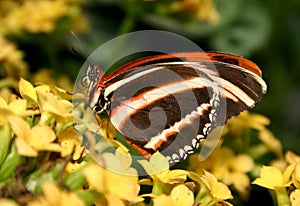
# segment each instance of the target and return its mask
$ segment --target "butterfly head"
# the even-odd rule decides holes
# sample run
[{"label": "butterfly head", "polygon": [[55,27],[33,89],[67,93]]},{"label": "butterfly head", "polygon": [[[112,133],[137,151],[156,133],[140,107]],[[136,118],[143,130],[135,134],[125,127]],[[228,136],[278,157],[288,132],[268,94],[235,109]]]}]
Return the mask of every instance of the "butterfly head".
[{"label": "butterfly head", "polygon": [[82,86],[87,92],[87,94],[89,98],[89,107],[93,109],[93,111],[97,111],[100,109],[97,107],[101,106],[99,103],[99,102],[101,98],[100,97],[103,91],[103,89],[99,83],[104,74],[104,73],[99,66],[100,65],[94,64],[89,64],[81,81]]},{"label": "butterfly head", "polygon": [[103,76],[102,73],[103,73],[97,64],[91,65],[89,64],[81,81],[82,87],[86,89],[88,89],[87,90],[89,94],[93,88],[97,83],[102,76]]}]

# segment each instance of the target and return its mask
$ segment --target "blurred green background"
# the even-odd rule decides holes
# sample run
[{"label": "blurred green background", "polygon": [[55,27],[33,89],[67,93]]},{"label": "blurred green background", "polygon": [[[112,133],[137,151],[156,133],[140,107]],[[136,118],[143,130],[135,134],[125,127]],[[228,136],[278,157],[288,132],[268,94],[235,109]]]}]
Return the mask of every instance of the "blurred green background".
[{"label": "blurred green background", "polygon": [[[277,137],[282,140],[285,149],[291,149],[298,152],[300,144],[299,138],[300,130],[299,124],[300,118],[300,92],[299,88],[300,64],[300,1],[294,0],[279,1],[275,0],[232,0],[228,1],[220,0],[211,1],[207,0],[199,1],[188,0],[178,1],[171,0],[155,1],[124,0],[120,1],[99,0],[95,1],[82,1],[77,12],[84,16],[88,25],[86,30],[77,33],[89,53],[105,42],[121,34],[128,32],[147,29],[157,29],[174,32],[188,38],[196,43],[205,51],[218,51],[231,53],[243,56],[257,63],[263,72],[263,76],[268,85],[268,93],[253,111],[262,113],[271,119],[270,127]],[[8,38],[17,42],[20,49],[25,51],[25,60],[30,64],[29,68],[33,72],[45,67],[55,70],[55,74],[66,74],[74,80],[84,60],[71,52],[68,48],[71,44],[82,56],[88,56],[87,52],[83,50],[80,42],[70,34],[71,17],[58,20],[55,30],[47,34],[43,33],[12,35]]]}]

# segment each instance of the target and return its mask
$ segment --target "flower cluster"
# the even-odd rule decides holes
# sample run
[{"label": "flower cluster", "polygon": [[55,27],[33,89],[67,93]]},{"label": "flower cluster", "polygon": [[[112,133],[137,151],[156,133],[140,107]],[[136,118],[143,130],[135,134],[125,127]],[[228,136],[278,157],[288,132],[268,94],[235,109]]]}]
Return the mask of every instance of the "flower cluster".
[{"label": "flower cluster", "polygon": [[[105,153],[101,156],[106,165],[111,164],[120,174],[103,168],[93,160],[88,158],[87,154],[81,145],[80,136],[73,126],[72,105],[68,100],[72,97],[64,90],[46,85],[34,86],[29,82],[21,78],[18,87],[19,97],[12,93],[6,98],[0,96],[0,111],[1,115],[0,124],[1,143],[0,160],[1,193],[6,199],[0,199],[0,203],[5,203],[9,205],[25,204],[32,205],[51,205],[58,204],[65,205],[70,204],[82,205],[94,203],[98,205],[119,205],[143,203],[147,198],[151,198],[155,206],[170,203],[177,205],[192,205],[195,201],[211,205],[222,203],[231,205],[224,200],[232,198],[231,192],[224,184],[219,182],[212,174],[204,170],[200,174],[184,170],[170,170],[167,159],[158,153],[152,156],[150,160],[140,160],[139,163],[151,177],[139,179],[137,170],[131,166],[132,162],[130,155],[121,149],[117,149],[115,153]],[[152,186],[152,193],[140,194],[144,185]],[[14,201],[7,198],[19,197]],[[20,187],[22,190],[13,190]]]},{"label": "flower cluster", "polygon": [[11,77],[24,77],[28,71],[28,65],[24,60],[24,52],[18,49],[17,45],[11,41],[11,37],[20,38],[29,33],[35,34],[40,33],[49,33],[54,31],[59,20],[63,18],[68,18],[72,20],[71,27],[68,29],[73,29],[77,31],[82,31],[87,29],[88,25],[83,16],[81,15],[79,5],[83,2],[80,0],[76,1],[62,0],[53,1],[49,0],[38,1],[32,0],[28,0],[24,1],[0,1],[0,45],[1,49],[0,54],[0,63],[6,71],[0,71],[0,75],[4,73],[3,75]]},{"label": "flower cluster", "polygon": [[[190,169],[199,173],[204,169],[210,171],[215,177],[217,179],[228,186],[232,186],[232,189],[238,193],[241,199],[248,200],[251,186],[251,181],[253,178],[257,178],[259,169],[266,156],[273,154],[274,158],[270,161],[273,166],[272,168],[263,166],[261,172],[262,177],[257,179],[253,183],[273,190],[268,183],[278,181],[282,183],[286,188],[290,186],[288,181],[291,177],[294,166],[288,166],[288,161],[283,159],[282,146],[279,140],[266,127],[271,121],[267,118],[258,114],[252,114],[248,112],[244,112],[238,116],[228,121],[228,122],[223,130],[223,138],[209,157],[204,162],[198,162],[199,155],[197,154],[192,155],[189,160],[190,164],[189,169]],[[291,159],[291,153],[288,153],[290,165],[296,161]],[[285,175],[281,175],[281,170],[287,170]],[[289,204],[289,200],[284,203],[279,205]],[[279,192],[277,197],[283,197]]]},{"label": "flower cluster", "polygon": [[274,164],[273,166],[263,166],[260,172],[260,176],[254,180],[253,184],[259,185],[266,188],[270,190],[276,194],[278,205],[288,205],[290,204],[295,205],[299,205],[300,201],[300,156],[297,155],[290,151],[288,151],[285,156],[285,158],[281,160],[281,166],[284,165],[284,167],[278,167],[278,164]]},{"label": "flower cluster", "polygon": [[[40,85],[34,86],[28,81],[21,79],[18,85],[17,94],[13,93],[0,97],[0,135],[1,139],[0,160],[1,170],[0,168],[1,193],[5,198],[0,201],[9,205],[25,204],[32,205],[60,204],[65,205],[71,202],[81,205],[95,204],[100,205],[147,205],[150,201],[154,205],[192,205],[196,203],[207,205],[231,205],[230,200],[234,198],[233,190],[237,192],[242,199],[248,199],[251,185],[251,178],[257,178],[253,183],[275,191],[281,205],[299,201],[299,163],[300,157],[291,152],[286,153],[284,160],[281,151],[281,145],[266,127],[270,121],[263,116],[246,112],[234,119],[230,120],[224,129],[223,139],[209,157],[201,163],[198,159],[198,154],[190,155],[188,167],[180,169],[170,169],[167,159],[159,153],[154,154],[149,160],[138,160],[138,164],[144,169],[148,177],[139,177],[138,171],[133,165],[131,156],[121,143],[114,139],[110,139],[117,149],[113,152],[105,152],[100,155],[102,163],[90,158],[88,154],[82,145],[80,132],[75,128],[72,114],[73,106],[70,100],[73,96],[62,89],[47,85]],[[258,131],[259,144],[251,145],[245,150],[234,150],[228,142],[235,144],[248,136],[252,130]],[[275,158],[271,166],[263,166],[259,177],[253,173],[258,165],[257,159],[268,152],[273,153]],[[85,122],[81,122],[83,126],[95,129],[97,123],[89,125]],[[108,137],[116,134],[110,129]],[[13,192],[15,188],[23,188],[17,192]],[[103,127],[99,132],[104,135]]]},{"label": "flower cluster", "polygon": [[[5,35],[8,34],[21,33],[19,32],[25,31],[31,33],[37,33],[41,32],[48,33],[54,30],[56,26],[56,22],[63,17],[70,16],[74,16],[78,15],[78,11],[81,0],[72,1],[68,0],[60,0],[54,1],[46,0],[42,1],[28,0],[26,1],[2,1],[0,4],[1,15],[0,22],[1,26],[0,33]],[[79,15],[78,18],[82,18]]]}]

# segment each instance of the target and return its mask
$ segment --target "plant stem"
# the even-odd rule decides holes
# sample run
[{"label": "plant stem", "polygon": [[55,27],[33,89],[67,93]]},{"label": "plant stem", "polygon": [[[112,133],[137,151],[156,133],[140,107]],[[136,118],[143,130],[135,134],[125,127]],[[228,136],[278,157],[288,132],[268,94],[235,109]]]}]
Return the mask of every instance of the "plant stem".
[{"label": "plant stem", "polygon": [[291,204],[285,187],[279,187],[275,189],[276,196],[277,198],[277,202],[278,206],[284,206],[289,205]]}]

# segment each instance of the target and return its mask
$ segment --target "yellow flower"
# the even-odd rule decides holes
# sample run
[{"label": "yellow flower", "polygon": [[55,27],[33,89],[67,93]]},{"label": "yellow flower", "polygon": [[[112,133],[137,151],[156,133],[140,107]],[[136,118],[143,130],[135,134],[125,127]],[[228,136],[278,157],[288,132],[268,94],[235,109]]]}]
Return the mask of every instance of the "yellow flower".
[{"label": "yellow flower", "polygon": [[56,129],[59,131],[65,124],[70,123],[73,121],[72,109],[73,107],[72,103],[68,101],[63,99],[59,99],[58,96],[57,96],[50,92],[42,93],[44,92],[37,91],[37,93],[39,105],[41,109],[41,117],[40,124],[45,124],[51,120],[53,118],[57,121]]},{"label": "yellow flower", "polygon": [[66,167],[66,169],[65,169],[67,174],[74,172],[84,167],[88,164],[86,161],[81,161],[79,164],[76,160],[76,162],[72,163],[74,162],[69,162]]},{"label": "yellow flower", "polygon": [[169,168],[169,164],[167,159],[161,154],[158,152],[156,152],[156,153],[152,155],[149,161],[147,160],[138,160],[139,164],[141,164],[149,175],[153,175],[166,172]]},{"label": "yellow flower", "polygon": [[83,206],[85,205],[82,199],[79,198],[75,193],[63,191],[57,186],[55,184],[48,182],[44,182],[42,185],[43,195],[32,201],[27,205],[30,206],[66,206],[70,205],[79,206]]},{"label": "yellow flower", "polygon": [[194,196],[191,190],[190,190],[183,184],[179,184],[173,188],[169,196],[165,195],[164,194],[154,198],[153,200],[154,206],[163,206],[167,205],[178,206],[193,206],[194,204]]},{"label": "yellow flower", "polygon": [[[299,196],[298,192],[296,193],[292,193],[290,197],[288,196],[287,191],[287,187],[291,186],[292,180],[291,182],[291,177],[295,169],[296,164],[292,164],[287,167],[283,173],[277,168],[276,167],[268,166],[263,166],[260,173],[260,177],[255,179],[252,183],[272,190],[275,191],[277,202],[277,205],[290,205],[294,200],[294,203],[299,201],[298,195]],[[294,177],[293,179],[293,183],[295,181]],[[297,204],[293,204],[291,205],[295,205]]]},{"label": "yellow flower", "polygon": [[154,198],[153,199],[154,206],[159,206],[172,205],[176,205],[176,204],[172,198],[171,196],[168,196],[164,194],[163,194],[159,196]]},{"label": "yellow flower", "polygon": [[128,176],[120,174],[115,173],[111,171],[107,170],[96,164],[91,164],[84,168],[83,172],[85,176],[90,187],[95,189],[99,192],[103,194],[107,200],[107,201],[111,201],[115,202],[116,198],[123,201],[128,201],[134,203],[143,201],[143,198],[137,196],[139,192],[140,187],[138,183],[138,176]]},{"label": "yellow flower", "polygon": [[194,181],[197,185],[195,189],[195,202],[200,203],[203,205],[211,206],[216,205],[225,205],[232,206],[230,203],[225,201],[227,199],[231,199],[232,197],[231,193],[229,189],[224,183],[220,182],[218,182],[216,178],[210,173],[204,170],[202,170],[201,175],[198,174],[194,172],[189,172],[189,178]]},{"label": "yellow flower", "polygon": [[0,90],[0,97],[2,97],[6,102],[10,102],[19,98],[17,95],[13,94],[11,90],[7,87],[2,87]]},{"label": "yellow flower", "polygon": [[30,32],[49,32],[53,30],[55,26],[55,21],[66,14],[68,10],[68,7],[65,2],[61,1],[53,1],[45,0],[41,1],[27,0],[11,11],[6,17],[5,25],[10,31],[5,32],[11,32],[18,31],[22,29],[26,29]]},{"label": "yellow flower", "polygon": [[140,160],[138,161],[143,167],[146,170],[147,174],[151,176],[154,181],[159,181],[165,184],[175,184],[182,183],[186,180],[189,173],[188,171],[177,169],[173,170],[169,170],[169,165],[168,161],[163,155],[158,152],[156,152],[156,153],[152,155],[149,161],[147,160]]},{"label": "yellow flower", "polygon": [[171,8],[178,11],[182,11],[193,15],[198,19],[202,21],[207,21],[214,24],[218,23],[219,19],[219,15],[214,5],[212,0],[185,0],[181,1],[177,1],[171,5]]},{"label": "yellow flower", "polygon": [[274,159],[276,160],[272,160],[270,163],[270,167],[271,166],[275,167],[281,170],[282,171],[284,171],[288,165],[287,161],[283,159]]},{"label": "yellow flower", "polygon": [[267,146],[268,150],[269,150],[275,153],[279,159],[283,157],[282,151],[282,147],[281,143],[272,133],[272,132],[267,129],[263,129],[259,131],[259,135],[258,136],[261,141]]},{"label": "yellow flower", "polygon": [[206,171],[204,171],[204,173],[201,177],[201,178],[210,191],[211,195],[219,200],[221,200],[232,199],[233,197],[231,194],[230,190],[228,188],[224,183],[218,182],[215,176],[214,176],[210,173]]},{"label": "yellow flower", "polygon": [[[3,11],[2,19],[0,21],[1,26],[0,29],[0,33],[8,34],[15,33],[25,30],[32,33],[43,32],[47,33],[53,31],[55,27],[57,20],[65,16],[75,17],[79,15],[78,6],[81,2],[81,1],[58,0],[54,1],[48,0],[39,1],[31,0],[27,0],[20,3],[9,4],[1,3],[0,6],[1,12]],[[86,24],[86,21],[81,21],[80,24]]]},{"label": "yellow flower", "polygon": [[300,205],[300,190],[298,189],[294,190],[290,195],[290,199],[291,203],[292,206],[296,206]]},{"label": "yellow flower", "polygon": [[238,192],[245,197],[247,197],[249,190],[250,181],[248,176],[246,173],[250,172],[254,167],[254,162],[250,156],[246,154],[235,155],[232,150],[226,147],[217,147],[213,152],[205,161],[201,162],[198,159],[198,155],[196,154],[191,155],[189,160],[191,168],[201,174],[203,169],[208,170],[219,180],[223,182],[227,185],[233,185]]},{"label": "yellow flower", "polygon": [[290,164],[296,163],[300,163],[300,157],[291,151],[287,151],[286,155],[285,156],[286,161]]},{"label": "yellow flower", "polygon": [[[132,163],[132,159],[130,153],[129,155],[128,151],[123,151],[122,148],[117,148],[115,152],[115,154],[109,153],[103,153],[101,154],[102,158],[102,160],[104,163],[105,167],[109,170],[119,174],[131,176],[138,176],[137,170],[131,167],[130,167]],[[92,156],[96,162],[100,163],[97,159]]]},{"label": "yellow flower", "polygon": [[41,113],[36,109],[27,109],[27,101],[23,99],[18,99],[14,100],[8,104],[7,103],[0,95],[0,125],[4,122],[8,120],[6,119],[10,116],[15,116],[26,117]]},{"label": "yellow flower", "polygon": [[81,156],[85,154],[84,152],[85,150],[83,146],[82,148],[81,142],[79,138],[79,134],[77,132],[74,127],[70,126],[60,132],[58,136],[58,141],[59,141],[62,148],[61,155],[63,157],[65,157],[72,154],[72,159],[74,160],[78,160]]},{"label": "yellow flower", "polygon": [[56,136],[54,132],[50,127],[46,126],[38,125],[31,128],[29,126],[24,120],[19,117],[13,116],[9,116],[8,119],[12,129],[16,136],[15,142],[18,154],[25,156],[34,157],[38,156],[38,151],[48,151],[61,152],[61,147],[57,144],[52,142],[56,139]]},{"label": "yellow flower", "polygon": [[292,179],[293,183],[297,189],[300,189],[300,164],[297,164],[294,171],[292,175]]},{"label": "yellow flower", "polygon": [[[152,181],[148,179],[142,179],[139,184],[146,185],[152,185],[152,195],[157,196],[161,196],[156,200],[158,205],[162,205],[166,198],[163,196],[160,195],[164,194],[169,194],[171,190],[175,193],[166,199],[170,198],[174,199],[174,204],[178,205],[182,200],[175,196],[177,195],[175,188],[177,184],[182,185],[187,179],[189,172],[185,170],[177,169],[173,170],[169,170],[169,164],[167,159],[161,154],[158,152],[151,156],[150,160],[140,160],[138,161],[142,166],[150,177],[151,177]],[[185,194],[189,196],[189,193],[185,193]],[[182,190],[182,186],[181,189],[179,187],[178,189]]]},{"label": "yellow flower", "polygon": [[264,116],[259,114],[253,114],[247,111],[245,111],[238,116],[229,120],[226,125],[226,126],[232,135],[236,137],[240,137],[243,134],[248,133],[250,129],[254,129],[259,131],[265,129],[266,126],[270,124],[270,120]]},{"label": "yellow flower", "polygon": [[28,100],[29,101],[36,103],[37,101],[37,96],[36,91],[32,84],[28,81],[24,80],[26,79],[21,78],[19,82],[19,91],[20,93],[23,98]]},{"label": "yellow flower", "polygon": [[21,78],[19,82],[19,91],[23,99],[27,100],[29,105],[35,107],[39,106],[41,114],[41,117],[39,123],[41,125],[47,125],[51,120],[55,119],[56,123],[56,130],[58,131],[67,123],[71,123],[73,120],[72,110],[73,106],[71,102],[65,99],[70,99],[70,95],[65,91],[56,87],[52,87],[48,85],[42,85],[35,87],[29,82]]},{"label": "yellow flower", "polygon": [[18,206],[18,204],[14,201],[10,199],[4,198],[0,198],[0,205],[3,206]]},{"label": "yellow flower", "polygon": [[283,173],[277,168],[270,166],[263,166],[260,172],[260,177],[254,180],[253,183],[254,184],[259,185],[266,188],[270,189],[275,190],[278,188],[286,187],[290,185],[291,181],[290,179],[293,171],[295,167],[294,163],[293,165],[289,165]]}]

